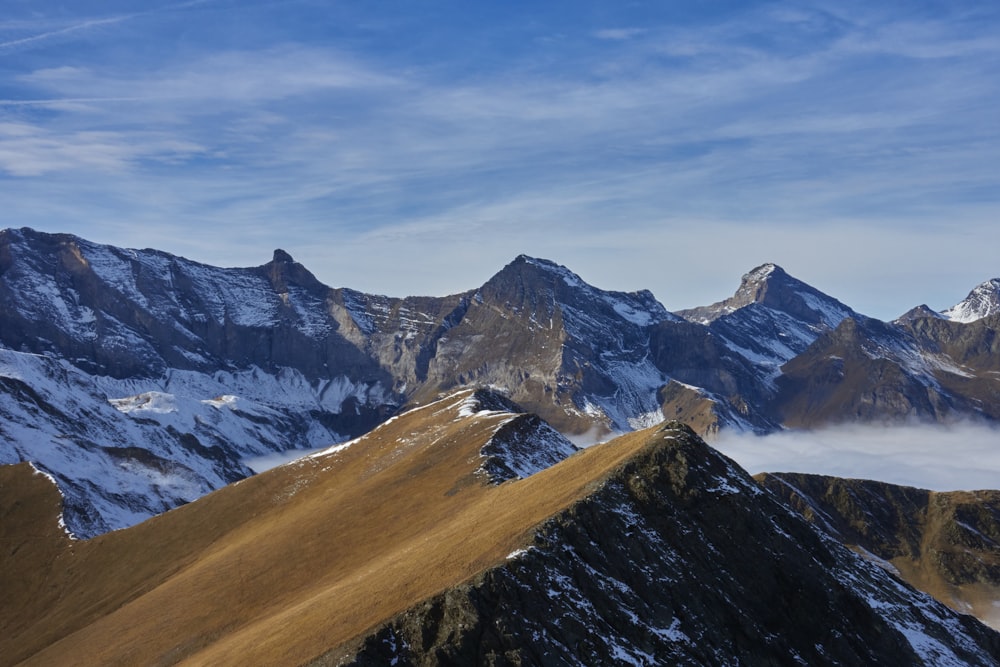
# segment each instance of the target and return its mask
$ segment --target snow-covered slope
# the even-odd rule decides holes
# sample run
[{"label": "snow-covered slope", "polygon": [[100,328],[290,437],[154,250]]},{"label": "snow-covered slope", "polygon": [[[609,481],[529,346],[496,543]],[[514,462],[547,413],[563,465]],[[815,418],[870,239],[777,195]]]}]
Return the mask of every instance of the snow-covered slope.
[{"label": "snow-covered slope", "polygon": [[943,316],[949,320],[966,323],[976,321],[995,314],[1000,313],[1000,279],[994,278],[975,287],[966,298],[954,306],[942,312]]},{"label": "snow-covered slope", "polygon": [[344,438],[310,414],[339,409],[338,392],[326,391],[291,370],[274,377],[257,369],[208,375],[192,371],[173,371],[159,378],[123,379],[90,375],[63,360],[0,348],[0,464],[28,461],[54,478],[64,495],[66,525],[81,538],[129,526],[251,474],[243,460],[280,450],[316,448]]},{"label": "snow-covered slope", "polygon": [[324,446],[369,429],[400,401],[386,372],[337,332],[343,328],[326,302],[329,291],[284,252],[276,251],[271,264],[251,269],[219,269],[151,250],[125,250],[96,244],[68,235],[48,235],[26,229],[0,231],[0,402],[1,422],[0,462],[30,461],[56,479],[66,498],[66,520],[73,533],[85,537],[130,525],[251,474],[243,459],[269,453]]}]

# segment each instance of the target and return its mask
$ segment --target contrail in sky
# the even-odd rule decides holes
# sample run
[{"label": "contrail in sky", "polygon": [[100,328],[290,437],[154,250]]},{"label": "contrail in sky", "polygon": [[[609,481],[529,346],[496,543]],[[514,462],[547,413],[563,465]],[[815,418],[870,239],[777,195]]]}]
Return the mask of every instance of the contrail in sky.
[{"label": "contrail in sky", "polygon": [[19,46],[45,40],[50,38],[81,31],[98,26],[120,23],[134,18],[159,12],[185,8],[206,3],[211,0],[191,0],[189,1],[166,6],[147,11],[100,19],[87,20],[80,23],[22,38],[0,42],[0,49]]}]

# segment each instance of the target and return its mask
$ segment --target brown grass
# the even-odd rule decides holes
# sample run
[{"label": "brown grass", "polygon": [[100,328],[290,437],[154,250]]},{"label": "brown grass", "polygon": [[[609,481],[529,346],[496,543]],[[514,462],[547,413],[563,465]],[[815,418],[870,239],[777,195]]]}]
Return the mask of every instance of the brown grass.
[{"label": "brown grass", "polygon": [[[416,410],[382,427],[343,452],[282,467],[225,489],[133,528],[72,544],[53,538],[43,547],[52,566],[46,575],[20,559],[11,574],[32,582],[43,576],[55,594],[37,601],[24,593],[15,603],[27,621],[0,640],[0,662],[35,664],[247,664],[294,665],[313,658],[429,596],[477,574],[527,542],[536,525],[585,494],[586,490],[646,444],[648,434],[633,434],[583,452],[526,480],[489,487],[475,473],[480,448],[505,417],[498,415],[457,419],[457,398]],[[0,622],[9,623],[13,605]]]}]

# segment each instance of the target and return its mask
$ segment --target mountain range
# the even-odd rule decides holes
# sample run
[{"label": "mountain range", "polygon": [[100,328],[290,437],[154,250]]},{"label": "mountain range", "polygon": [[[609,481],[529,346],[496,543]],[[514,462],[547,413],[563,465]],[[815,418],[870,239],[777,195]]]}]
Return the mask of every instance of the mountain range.
[{"label": "mountain range", "polygon": [[[731,299],[671,314],[648,292],[602,291],[555,262],[520,255],[480,287],[445,297],[393,298],[325,286],[282,249],[260,267],[218,269],[155,250],[120,249],[65,234],[0,230],[0,465],[0,588],[9,593],[0,613],[0,664],[236,664],[250,657],[271,664],[998,664],[1000,637],[967,614],[994,624],[1000,592],[1000,534],[995,493],[940,494],[871,482],[774,473],[753,479],[704,443],[726,429],[762,434],[842,423],[994,421],[1000,418],[1000,280],[988,281],[942,313],[920,305],[890,323],[867,317],[768,263],[747,272]],[[274,460],[299,459],[265,472]]]},{"label": "mountain range", "polygon": [[130,250],[96,244],[70,235],[8,229],[0,232],[0,464],[28,461],[55,478],[66,497],[66,523],[76,535],[87,537],[130,525],[252,474],[254,462],[275,452],[301,453],[363,434],[407,405],[418,405],[462,386],[494,386],[565,434],[594,440],[671,419],[683,421],[708,438],[725,428],[761,433],[848,421],[1000,419],[999,282],[991,281],[973,290],[968,299],[939,315],[922,306],[891,323],[868,318],[768,263],[746,274],[733,297],[706,307],[671,314],[649,292],[621,293],[595,289],[566,267],[520,255],[479,288],[453,296],[392,298],[325,286],[281,249],[264,266],[242,269],[213,268],[155,250]]}]

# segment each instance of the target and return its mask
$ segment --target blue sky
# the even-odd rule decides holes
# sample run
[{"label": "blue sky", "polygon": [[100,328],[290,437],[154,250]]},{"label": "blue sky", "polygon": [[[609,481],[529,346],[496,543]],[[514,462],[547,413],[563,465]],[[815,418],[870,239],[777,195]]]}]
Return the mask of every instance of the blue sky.
[{"label": "blue sky", "polygon": [[769,260],[866,314],[890,319],[922,301],[939,310],[961,300],[974,285],[1000,273],[1000,6],[990,2],[451,2],[195,0],[187,2],[65,2],[3,0],[0,28],[0,226],[67,232],[114,245],[157,248],[212,264],[244,267],[267,262],[274,247],[283,247],[328,284],[394,295],[452,293],[477,286],[521,252],[562,262],[599,287],[626,290],[650,288],[670,310],[709,303],[733,293],[743,272]]}]

